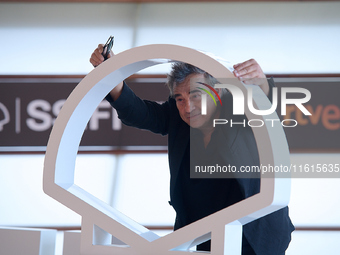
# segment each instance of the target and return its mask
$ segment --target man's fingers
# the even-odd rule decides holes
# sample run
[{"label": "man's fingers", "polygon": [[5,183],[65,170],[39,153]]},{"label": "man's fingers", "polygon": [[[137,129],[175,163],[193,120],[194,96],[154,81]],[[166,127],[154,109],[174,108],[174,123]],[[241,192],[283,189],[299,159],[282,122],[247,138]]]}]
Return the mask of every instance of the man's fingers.
[{"label": "man's fingers", "polygon": [[91,56],[90,61],[94,66],[96,66],[102,63],[104,60],[103,56],[101,54],[100,55],[96,49],[95,52],[93,52]]},{"label": "man's fingers", "polygon": [[262,70],[260,66],[254,59],[250,59],[250,60],[244,62],[236,65],[234,65],[234,73],[237,78],[242,79],[242,78],[245,79],[257,77],[260,78],[266,78],[266,77]]},{"label": "man's fingers", "polygon": [[247,75],[254,72],[258,72],[256,71],[258,70],[256,65],[248,65],[246,66],[241,67],[243,68],[239,68],[235,69],[235,75],[238,77]]},{"label": "man's fingers", "polygon": [[242,70],[244,68],[252,65],[256,63],[258,63],[253,59],[249,59],[251,60],[248,60],[244,62],[236,64],[232,67],[234,67],[234,69],[238,70]]},{"label": "man's fingers", "polygon": [[103,50],[104,49],[101,49],[97,48],[94,52],[93,54],[96,56],[93,56],[97,59],[95,60],[104,61],[104,58],[102,54]]},{"label": "man's fingers", "polygon": [[259,85],[266,95],[268,95],[269,91],[269,87],[268,83],[266,79],[266,75],[263,72],[260,66],[254,59],[250,59],[250,60],[234,65],[234,73],[237,78],[245,84],[248,85],[252,84],[253,85]]},{"label": "man's fingers", "polygon": [[[90,63],[95,67],[99,65],[103,62],[104,62],[104,58],[102,54],[103,52],[103,44],[99,44],[97,48],[95,49],[90,58]],[[114,54],[111,50],[109,54],[108,53],[108,58],[111,58]]]},{"label": "man's fingers", "polygon": [[97,48],[97,50],[98,50],[100,54],[104,51],[103,50],[104,45],[103,44],[99,44]]},{"label": "man's fingers", "polygon": [[95,67],[102,63],[104,61],[104,57],[102,56],[103,48],[103,44],[99,44],[97,48],[96,48],[92,54],[90,59],[90,63]]}]

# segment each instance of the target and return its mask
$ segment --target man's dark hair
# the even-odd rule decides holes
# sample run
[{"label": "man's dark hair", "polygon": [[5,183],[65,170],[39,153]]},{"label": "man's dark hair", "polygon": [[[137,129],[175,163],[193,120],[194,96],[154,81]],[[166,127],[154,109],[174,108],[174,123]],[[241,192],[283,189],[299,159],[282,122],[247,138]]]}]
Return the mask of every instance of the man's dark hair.
[{"label": "man's dark hair", "polygon": [[170,96],[173,96],[173,93],[174,87],[183,82],[186,78],[188,76],[191,74],[204,74],[205,77],[210,85],[214,87],[215,84],[219,83],[216,79],[206,72],[197,67],[187,63],[181,62],[174,62],[172,66],[171,72],[167,75],[167,85],[170,91]]}]

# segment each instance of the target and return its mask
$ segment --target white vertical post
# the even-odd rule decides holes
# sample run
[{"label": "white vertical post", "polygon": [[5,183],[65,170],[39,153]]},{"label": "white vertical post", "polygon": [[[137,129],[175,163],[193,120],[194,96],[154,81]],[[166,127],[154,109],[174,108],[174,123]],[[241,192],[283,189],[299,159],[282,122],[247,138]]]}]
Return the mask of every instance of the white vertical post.
[{"label": "white vertical post", "polygon": [[211,254],[216,255],[221,255],[219,254],[228,255],[241,255],[242,243],[242,225],[239,221],[235,221],[221,227],[219,231],[213,231],[212,234],[211,250]]}]

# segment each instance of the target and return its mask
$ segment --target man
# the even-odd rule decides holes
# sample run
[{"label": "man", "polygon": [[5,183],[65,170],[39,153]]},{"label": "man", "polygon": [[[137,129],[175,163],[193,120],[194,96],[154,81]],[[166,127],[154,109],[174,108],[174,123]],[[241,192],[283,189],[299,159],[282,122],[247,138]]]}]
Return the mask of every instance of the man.
[{"label": "man", "polygon": [[[232,97],[226,90],[216,89],[216,95],[207,98],[207,113],[202,115],[201,98],[205,87],[213,86],[218,82],[203,70],[185,63],[175,63],[168,77],[168,84],[170,91],[170,96],[168,101],[162,104],[141,99],[136,96],[126,84],[122,83],[115,87],[106,98],[117,111],[119,117],[124,124],[147,130],[164,135],[168,135],[168,149],[171,178],[170,183],[170,202],[176,212],[175,230],[249,197],[259,192],[260,184],[259,179],[253,178],[195,179],[190,178],[190,166],[193,161],[198,164],[208,164],[233,165],[238,167],[242,165],[260,165],[255,140],[251,128],[239,126],[232,128],[213,127],[212,122],[213,118],[221,118],[229,115],[232,109]],[[261,254],[284,254],[290,240],[290,235],[294,228],[290,221],[287,207],[248,224],[243,227],[242,255]],[[264,73],[256,61],[252,59],[234,66],[234,75],[246,84],[257,84],[268,95],[273,84],[269,85]],[[92,55],[90,61],[95,67],[104,61],[102,54],[103,45],[99,45]],[[209,241],[198,246],[198,250],[210,251],[210,245]],[[214,103],[214,98],[219,98],[225,107]]]}]

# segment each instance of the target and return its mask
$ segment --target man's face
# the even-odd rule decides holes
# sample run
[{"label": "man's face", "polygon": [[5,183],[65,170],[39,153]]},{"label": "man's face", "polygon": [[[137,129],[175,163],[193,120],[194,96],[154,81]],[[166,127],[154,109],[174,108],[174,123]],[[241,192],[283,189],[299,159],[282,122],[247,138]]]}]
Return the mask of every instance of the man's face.
[{"label": "man's face", "polygon": [[178,110],[183,121],[193,128],[204,129],[209,129],[213,127],[212,119],[216,117],[217,108],[211,97],[207,95],[207,114],[202,116],[201,111],[201,98],[203,91],[196,87],[207,88],[197,82],[207,83],[204,74],[191,74],[181,83],[174,87],[174,96]]}]

